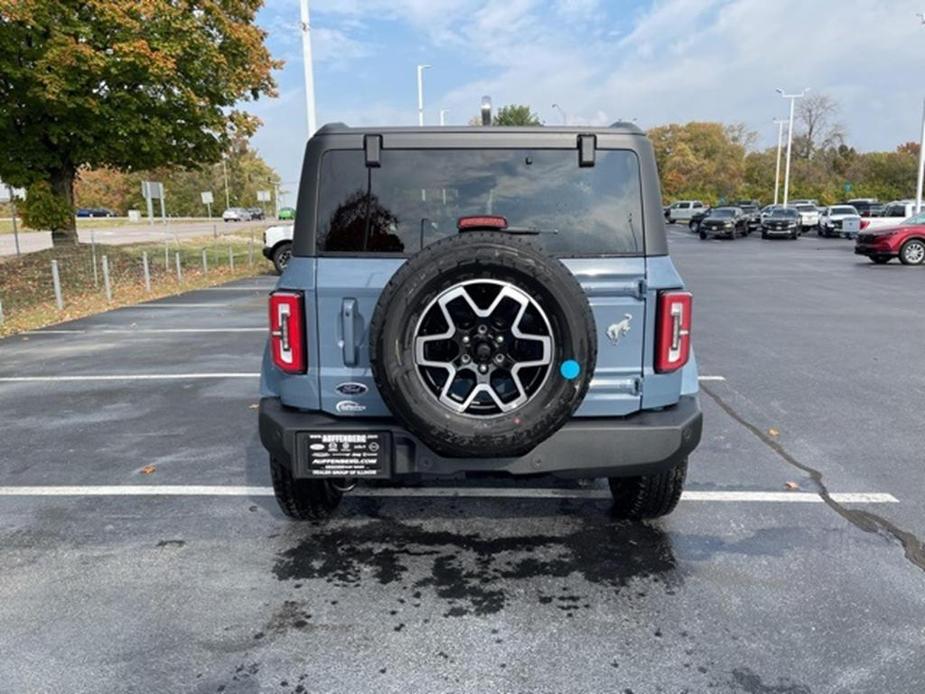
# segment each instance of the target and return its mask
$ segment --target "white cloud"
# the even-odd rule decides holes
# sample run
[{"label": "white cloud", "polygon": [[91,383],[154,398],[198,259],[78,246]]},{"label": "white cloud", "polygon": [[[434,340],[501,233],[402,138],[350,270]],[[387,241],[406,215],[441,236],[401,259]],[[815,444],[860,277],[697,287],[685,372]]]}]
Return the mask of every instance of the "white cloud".
[{"label": "white cloud", "polygon": [[561,121],[550,104],[561,103],[574,123],[599,122],[603,118],[638,118],[644,127],[666,122],[704,119],[744,123],[762,133],[766,145],[772,137],[771,119],[786,111],[786,106],[774,88],[798,89],[808,86],[838,99],[851,141],[862,148],[889,148],[915,136],[922,95],[915,90],[920,80],[925,29],[916,22],[917,0],[897,0],[887,3],[870,0],[776,0],[668,0],[635,17],[632,29],[614,41],[612,27],[593,37],[577,31],[573,23],[541,21],[524,0],[511,2],[478,11],[464,34],[476,54],[492,68],[493,76],[458,86],[447,94],[445,101],[458,113],[466,109],[474,113],[481,94],[491,94],[497,104],[516,102],[531,104],[551,122]]},{"label": "white cloud", "polygon": [[[491,95],[495,104],[522,103],[531,105],[549,124],[562,122],[552,103],[560,103],[573,123],[603,125],[620,118],[637,119],[642,127],[687,120],[742,122],[761,134],[760,145],[770,145],[777,135],[771,119],[786,113],[786,104],[774,91],[777,86],[796,91],[807,86],[838,99],[851,144],[863,149],[891,149],[903,141],[917,138],[921,111],[924,28],[916,21],[920,0],[655,0],[641,8],[626,1],[619,6],[594,0],[396,0],[312,0],[317,61],[361,64],[369,74],[378,69],[371,55],[389,48],[389,36],[377,34],[383,20],[405,23],[437,61],[449,45],[465,56],[474,78],[457,82],[440,94],[434,77],[428,82],[429,122],[436,121],[436,107],[450,108],[452,123],[463,123],[476,114],[481,95]],[[359,92],[353,102],[342,100],[329,113],[319,101],[319,120],[337,119],[357,124],[414,123],[413,97],[403,92],[368,105]],[[292,15],[293,0],[270,0],[271,6]],[[288,111],[284,117],[301,125],[303,116]],[[363,43],[367,36],[376,36],[376,48]],[[265,115],[268,127],[275,126],[276,116]]]}]

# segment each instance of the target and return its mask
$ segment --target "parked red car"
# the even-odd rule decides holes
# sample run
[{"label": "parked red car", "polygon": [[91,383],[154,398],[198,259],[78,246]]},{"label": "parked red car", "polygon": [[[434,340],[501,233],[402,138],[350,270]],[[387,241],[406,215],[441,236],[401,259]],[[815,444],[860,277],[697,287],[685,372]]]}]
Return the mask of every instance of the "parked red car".
[{"label": "parked red car", "polygon": [[925,261],[925,213],[921,213],[904,220],[895,226],[873,229],[866,229],[864,223],[856,241],[855,254],[868,256],[874,263],[883,264],[897,256],[904,265],[919,265]]}]

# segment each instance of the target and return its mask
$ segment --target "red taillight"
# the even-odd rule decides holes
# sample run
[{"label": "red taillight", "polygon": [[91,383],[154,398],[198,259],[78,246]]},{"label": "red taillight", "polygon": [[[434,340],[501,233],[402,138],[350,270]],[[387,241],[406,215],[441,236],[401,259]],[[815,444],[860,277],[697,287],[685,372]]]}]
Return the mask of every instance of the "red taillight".
[{"label": "red taillight", "polygon": [[860,222],[860,229],[863,230],[867,228],[871,223],[869,219],[862,219]]},{"label": "red taillight", "polygon": [[303,298],[301,293],[289,291],[277,291],[270,294],[269,307],[270,341],[273,362],[281,370],[287,373],[305,373],[307,364]]},{"label": "red taillight", "polygon": [[688,362],[690,351],[690,341],[692,298],[691,293],[684,291],[661,292],[658,297],[656,347],[654,368],[657,373],[672,372],[684,366]]}]

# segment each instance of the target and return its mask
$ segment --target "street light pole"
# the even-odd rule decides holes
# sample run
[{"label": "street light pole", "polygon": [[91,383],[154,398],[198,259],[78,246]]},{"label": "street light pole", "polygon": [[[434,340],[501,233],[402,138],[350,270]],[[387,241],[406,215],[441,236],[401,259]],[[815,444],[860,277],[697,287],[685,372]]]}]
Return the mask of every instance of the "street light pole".
[{"label": "street light pole", "polygon": [[788,134],[788,140],[786,158],[785,179],[784,186],[783,205],[787,206],[789,198],[789,183],[792,147],[795,104],[796,99],[804,97],[809,88],[804,88],[804,90],[798,94],[787,94],[781,89],[776,90],[783,98],[790,99],[789,125]]},{"label": "street light pole", "polygon": [[788,121],[784,119],[775,119],[773,122],[778,125],[779,130],[778,137],[775,178],[774,201],[774,205],[778,204],[780,177],[782,147],[783,125]]},{"label": "street light pole", "polygon": [[564,125],[568,125],[568,117],[566,113],[562,107],[555,103],[552,104],[552,108],[557,109],[560,113],[562,117]]},{"label": "street light pole", "polygon": [[446,124],[445,121],[445,117],[448,112],[449,114],[449,109],[441,109],[439,112],[439,122],[440,126],[444,126]]},{"label": "street light pole", "polygon": [[423,84],[423,71],[430,68],[431,66],[427,64],[419,64],[417,67],[417,79],[418,101],[418,120],[419,126],[424,126],[424,107]]},{"label": "street light pole", "polygon": [[916,202],[916,215],[922,211],[923,197],[923,183],[925,183],[925,102],[923,102],[922,135],[921,133],[918,171]]},{"label": "street light pole", "polygon": [[317,129],[314,87],[310,18],[308,0],[300,0],[301,30],[303,57],[303,63],[306,103],[308,136],[312,137]]}]

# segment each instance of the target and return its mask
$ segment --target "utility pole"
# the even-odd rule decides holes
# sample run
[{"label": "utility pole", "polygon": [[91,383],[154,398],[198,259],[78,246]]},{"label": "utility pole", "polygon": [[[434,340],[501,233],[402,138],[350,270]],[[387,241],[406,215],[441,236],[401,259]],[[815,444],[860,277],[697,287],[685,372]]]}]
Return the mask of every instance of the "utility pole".
[{"label": "utility pole", "polygon": [[303,57],[303,65],[307,116],[308,138],[312,137],[317,129],[314,86],[310,20],[308,0],[300,0],[301,30]]},{"label": "utility pole", "polygon": [[432,67],[428,64],[419,64],[417,67],[417,79],[418,101],[418,120],[419,126],[424,126],[424,107],[423,84],[423,71]]},{"label": "utility pole", "polygon": [[440,126],[444,126],[446,124],[445,119],[446,114],[449,112],[449,109],[441,109],[439,112],[439,122]]},{"label": "utility pole", "polygon": [[796,99],[803,98],[810,88],[805,88],[800,93],[789,94],[785,93],[782,89],[778,88],[777,91],[782,97],[790,100],[788,139],[786,158],[785,179],[784,186],[783,205],[787,206],[789,198],[789,183],[791,160],[795,103]]},{"label": "utility pole", "polygon": [[566,113],[562,107],[556,103],[552,104],[552,109],[557,109],[560,113],[562,117],[564,125],[568,125],[568,117]]},{"label": "utility pole", "polygon": [[778,137],[775,178],[774,201],[774,205],[778,205],[779,192],[780,176],[781,160],[782,148],[783,126],[788,121],[784,119],[775,119],[773,122],[778,125],[779,130]]}]

